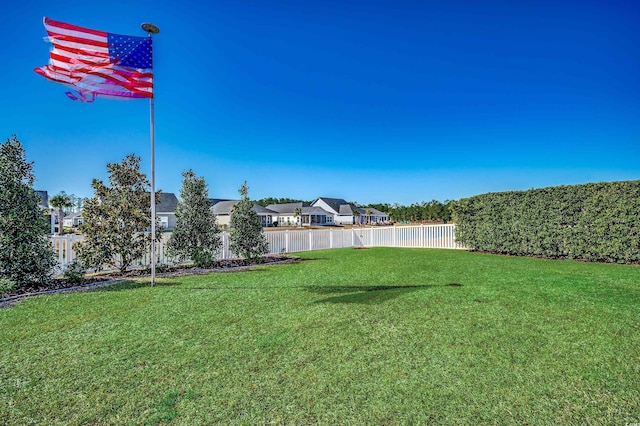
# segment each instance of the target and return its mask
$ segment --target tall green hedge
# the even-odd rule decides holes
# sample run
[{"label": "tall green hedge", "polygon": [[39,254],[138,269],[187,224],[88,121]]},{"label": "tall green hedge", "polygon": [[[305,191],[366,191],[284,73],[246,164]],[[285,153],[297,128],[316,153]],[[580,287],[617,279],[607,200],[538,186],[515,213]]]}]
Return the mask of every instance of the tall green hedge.
[{"label": "tall green hedge", "polygon": [[531,190],[484,194],[456,201],[452,207],[454,221],[457,225],[456,233],[457,241],[473,250],[523,256],[544,256],[606,262],[629,263],[640,263],[640,180],[553,187]]}]

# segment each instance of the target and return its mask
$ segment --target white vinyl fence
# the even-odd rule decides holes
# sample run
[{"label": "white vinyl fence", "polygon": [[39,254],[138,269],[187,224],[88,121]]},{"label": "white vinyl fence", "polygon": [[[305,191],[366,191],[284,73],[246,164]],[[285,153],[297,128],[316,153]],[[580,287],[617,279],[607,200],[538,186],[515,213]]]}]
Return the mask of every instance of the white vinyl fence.
[{"label": "white vinyl fence", "polygon": [[[369,247],[383,246],[394,247],[465,249],[455,241],[455,224],[445,224],[443,225],[395,226],[385,227],[367,227],[347,229],[337,228],[302,230],[265,231],[265,236],[269,244],[269,254],[275,254],[360,246]],[[51,236],[58,261],[60,271],[76,258],[76,254],[73,247],[76,242],[82,241],[83,236],[79,235]],[[166,254],[164,249],[171,233],[163,233],[161,242],[158,247],[158,264],[169,264],[173,262]],[[229,232],[222,232],[223,247],[219,254],[218,259],[230,259],[234,257],[229,248]],[[151,264],[148,255],[131,266],[145,266]]]}]

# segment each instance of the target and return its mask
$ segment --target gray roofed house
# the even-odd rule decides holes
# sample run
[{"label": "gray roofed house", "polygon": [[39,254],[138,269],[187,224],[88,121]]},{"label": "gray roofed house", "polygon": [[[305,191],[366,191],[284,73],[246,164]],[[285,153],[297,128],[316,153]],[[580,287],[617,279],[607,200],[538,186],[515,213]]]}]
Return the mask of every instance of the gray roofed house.
[{"label": "gray roofed house", "polygon": [[212,212],[216,215],[230,215],[232,211],[233,207],[240,200],[218,200],[211,208]]},{"label": "gray roofed house", "polygon": [[295,203],[272,204],[268,205],[267,208],[278,213],[291,213],[295,212],[295,209],[300,208],[309,207],[302,202],[293,202]]},{"label": "gray roofed house", "polygon": [[[345,200],[336,198],[318,197],[311,205],[321,207],[329,213],[333,215],[333,221],[337,224],[354,224],[356,223],[363,224],[388,222],[389,218],[387,214],[370,207],[359,208],[349,203]],[[367,210],[369,213],[367,216]]]},{"label": "gray roofed house", "polygon": [[[296,202],[294,203],[272,204],[267,206],[267,209],[277,212],[277,219],[273,222],[277,222],[278,226],[287,226],[296,225],[311,226],[333,224],[332,218],[324,209],[301,202]],[[300,208],[300,217],[297,217],[296,210]]]},{"label": "gray roofed house", "polygon": [[[233,208],[240,200],[220,200],[211,207],[212,212],[216,215],[217,221],[219,226],[226,228],[230,227],[230,220]],[[278,214],[276,212],[262,206],[253,203],[253,209],[257,214],[263,227],[268,227],[272,225],[273,216]]]},{"label": "gray roofed house", "polygon": [[159,199],[159,203],[156,204],[156,215],[159,219],[161,227],[165,230],[171,230],[175,227],[176,221],[175,213],[178,202],[177,196],[173,193],[165,192],[161,192]]},{"label": "gray roofed house", "polygon": [[371,207],[363,207],[361,208],[357,208],[360,214],[360,223],[365,224],[378,224],[386,222],[389,222],[389,215],[376,209]]},{"label": "gray roofed house", "polygon": [[312,202],[312,206],[320,207],[332,215],[334,224],[354,224],[356,221],[356,217],[353,212],[358,210],[344,199],[321,197]]}]

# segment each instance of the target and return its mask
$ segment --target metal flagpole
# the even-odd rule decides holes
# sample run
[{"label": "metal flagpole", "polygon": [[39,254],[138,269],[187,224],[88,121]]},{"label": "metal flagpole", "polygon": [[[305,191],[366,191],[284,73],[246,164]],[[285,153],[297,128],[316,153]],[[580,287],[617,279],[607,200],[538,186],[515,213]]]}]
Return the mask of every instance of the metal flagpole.
[{"label": "metal flagpole", "polygon": [[[156,214],[155,179],[155,141],[154,118],[154,94],[150,99],[150,144],[151,166],[151,192],[150,196],[151,212],[151,286],[155,286],[156,264]],[[147,32],[150,38],[155,34],[159,33],[159,28],[150,23],[143,23],[141,26],[143,30]]]}]

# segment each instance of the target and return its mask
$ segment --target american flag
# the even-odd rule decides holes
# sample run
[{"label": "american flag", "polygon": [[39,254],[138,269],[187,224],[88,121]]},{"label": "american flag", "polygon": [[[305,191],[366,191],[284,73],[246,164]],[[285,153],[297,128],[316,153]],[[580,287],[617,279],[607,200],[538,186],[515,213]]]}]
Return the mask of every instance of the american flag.
[{"label": "american flag", "polygon": [[63,84],[75,90],[75,93],[67,91],[67,96],[74,100],[90,102],[97,96],[115,98],[153,98],[152,49],[152,37],[141,37],[113,34],[84,28],[52,20],[45,17],[44,22],[48,37],[53,46],[48,64],[33,71],[49,79]]}]

